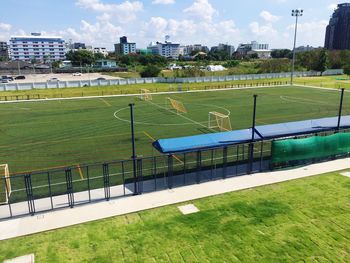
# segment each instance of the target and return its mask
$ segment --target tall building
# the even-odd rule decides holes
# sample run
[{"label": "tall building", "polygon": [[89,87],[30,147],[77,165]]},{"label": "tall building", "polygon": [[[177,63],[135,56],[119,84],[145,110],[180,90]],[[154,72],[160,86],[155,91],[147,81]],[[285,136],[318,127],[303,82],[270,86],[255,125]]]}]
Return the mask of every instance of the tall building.
[{"label": "tall building", "polygon": [[200,52],[209,53],[209,48],[207,46],[203,46],[200,44],[196,44],[194,45],[190,45],[184,46],[184,55],[187,56],[191,55],[191,54]]},{"label": "tall building", "polygon": [[82,49],[86,49],[86,47],[85,43],[81,43],[77,42],[72,44],[72,49],[77,50]]},{"label": "tall building", "polygon": [[219,44],[218,49],[218,50],[222,50],[226,52],[229,56],[230,58],[232,55],[235,51],[235,47],[233,45],[225,44]]},{"label": "tall building", "polygon": [[10,40],[9,55],[11,60],[30,61],[34,59],[38,61],[50,60],[53,61],[61,61],[66,58],[65,54],[66,54],[65,42],[62,37],[56,36],[43,36],[39,33],[33,33],[29,36],[12,36]]},{"label": "tall building", "polygon": [[164,43],[159,42],[153,43],[152,43],[146,48],[148,49],[154,54],[169,58],[178,59],[180,54],[181,56],[183,53],[183,49],[184,48],[180,47],[180,44],[172,43],[167,41]]},{"label": "tall building", "polygon": [[7,59],[8,57],[8,47],[7,42],[1,42],[0,40],[0,58],[4,58]]},{"label": "tall building", "polygon": [[116,44],[115,45],[115,51],[116,55],[122,55],[135,54],[136,52],[136,43],[131,43],[127,41],[127,38],[128,37],[124,36],[120,38],[120,43]]},{"label": "tall building", "polygon": [[335,50],[350,49],[350,3],[345,3],[339,4],[337,8],[334,12],[326,29],[325,44],[325,48],[330,50],[335,49]]}]

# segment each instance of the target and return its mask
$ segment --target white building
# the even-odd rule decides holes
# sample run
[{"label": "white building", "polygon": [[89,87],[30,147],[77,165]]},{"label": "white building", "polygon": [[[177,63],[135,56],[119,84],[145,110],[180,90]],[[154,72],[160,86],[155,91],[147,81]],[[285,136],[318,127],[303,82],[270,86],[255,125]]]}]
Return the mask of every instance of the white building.
[{"label": "white building", "polygon": [[237,47],[237,52],[244,56],[249,55],[257,54],[258,58],[270,58],[271,56],[271,51],[269,48],[269,44],[261,44],[256,41],[253,41],[249,44],[240,44],[238,48]]},{"label": "white building", "polygon": [[66,55],[65,41],[59,36],[43,36],[39,33],[33,33],[29,36],[12,36],[10,39],[9,51],[9,55],[11,60],[30,61],[34,59],[38,61],[50,60],[51,61],[61,61],[66,58],[65,53]]},{"label": "white building", "polygon": [[94,54],[98,53],[101,53],[102,54],[106,57],[108,56],[108,52],[106,48],[102,47],[95,47],[91,50]]},{"label": "white building", "polygon": [[158,42],[154,43],[152,42],[148,47],[148,49],[153,53],[151,54],[156,54],[161,56],[169,58],[178,59],[179,55],[183,53],[183,48],[180,47],[180,44],[177,44],[169,42],[162,43]]}]

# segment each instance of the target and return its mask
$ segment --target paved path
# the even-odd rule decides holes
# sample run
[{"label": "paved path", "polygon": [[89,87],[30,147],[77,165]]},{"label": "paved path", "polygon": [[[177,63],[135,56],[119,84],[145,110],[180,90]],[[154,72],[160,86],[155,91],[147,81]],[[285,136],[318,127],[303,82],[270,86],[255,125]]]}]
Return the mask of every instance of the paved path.
[{"label": "paved path", "polygon": [[266,185],[297,179],[325,173],[343,170],[350,168],[350,158],[315,164],[291,170],[273,172],[269,172],[230,178],[225,180],[219,180],[201,184],[182,187],[171,190],[167,190],[145,194],[138,196],[132,196],[105,202],[94,203],[77,207],[73,209],[63,209],[41,214],[8,220],[0,222],[0,240],[56,229],[82,223],[101,219],[130,213],[183,202],[215,195]]}]

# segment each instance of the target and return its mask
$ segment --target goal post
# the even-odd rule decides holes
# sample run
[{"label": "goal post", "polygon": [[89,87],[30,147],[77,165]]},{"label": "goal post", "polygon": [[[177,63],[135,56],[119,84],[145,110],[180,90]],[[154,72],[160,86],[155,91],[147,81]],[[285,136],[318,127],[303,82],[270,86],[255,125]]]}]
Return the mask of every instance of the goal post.
[{"label": "goal post", "polygon": [[140,92],[140,100],[146,101],[150,101],[152,100],[152,96],[151,92],[147,89],[141,89]]},{"label": "goal post", "polygon": [[8,164],[4,164],[0,165],[0,204],[6,204],[8,203],[8,199],[10,196],[12,191],[11,187],[11,183],[9,171]]},{"label": "goal post", "polygon": [[230,120],[229,115],[227,115],[217,112],[213,111],[215,112],[209,112],[208,121],[208,128],[211,129],[218,129],[221,131],[231,131],[232,129],[231,123]]},{"label": "goal post", "polygon": [[166,99],[166,104],[168,109],[172,109],[176,110],[177,114],[183,113],[187,113],[187,110],[182,102],[180,101],[175,100],[169,97],[167,98]]}]

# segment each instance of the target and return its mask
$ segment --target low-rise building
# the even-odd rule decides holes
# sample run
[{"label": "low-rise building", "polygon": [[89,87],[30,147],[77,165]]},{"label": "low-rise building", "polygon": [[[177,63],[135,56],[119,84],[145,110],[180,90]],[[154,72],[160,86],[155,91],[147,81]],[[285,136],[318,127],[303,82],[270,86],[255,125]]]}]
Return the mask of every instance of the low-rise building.
[{"label": "low-rise building", "polygon": [[252,41],[251,43],[245,44],[240,44],[237,49],[237,51],[240,55],[245,56],[256,54],[257,54],[259,58],[270,58],[271,56],[271,51],[269,48],[269,44],[261,44],[256,41]]},{"label": "low-rise building", "polygon": [[94,47],[92,50],[92,51],[94,54],[99,53],[103,54],[106,58],[108,56],[108,52],[106,48],[102,47]]},{"label": "low-rise building", "polygon": [[99,68],[116,68],[117,66],[116,61],[107,59],[100,59],[102,60],[97,60],[94,65],[94,67]]}]

